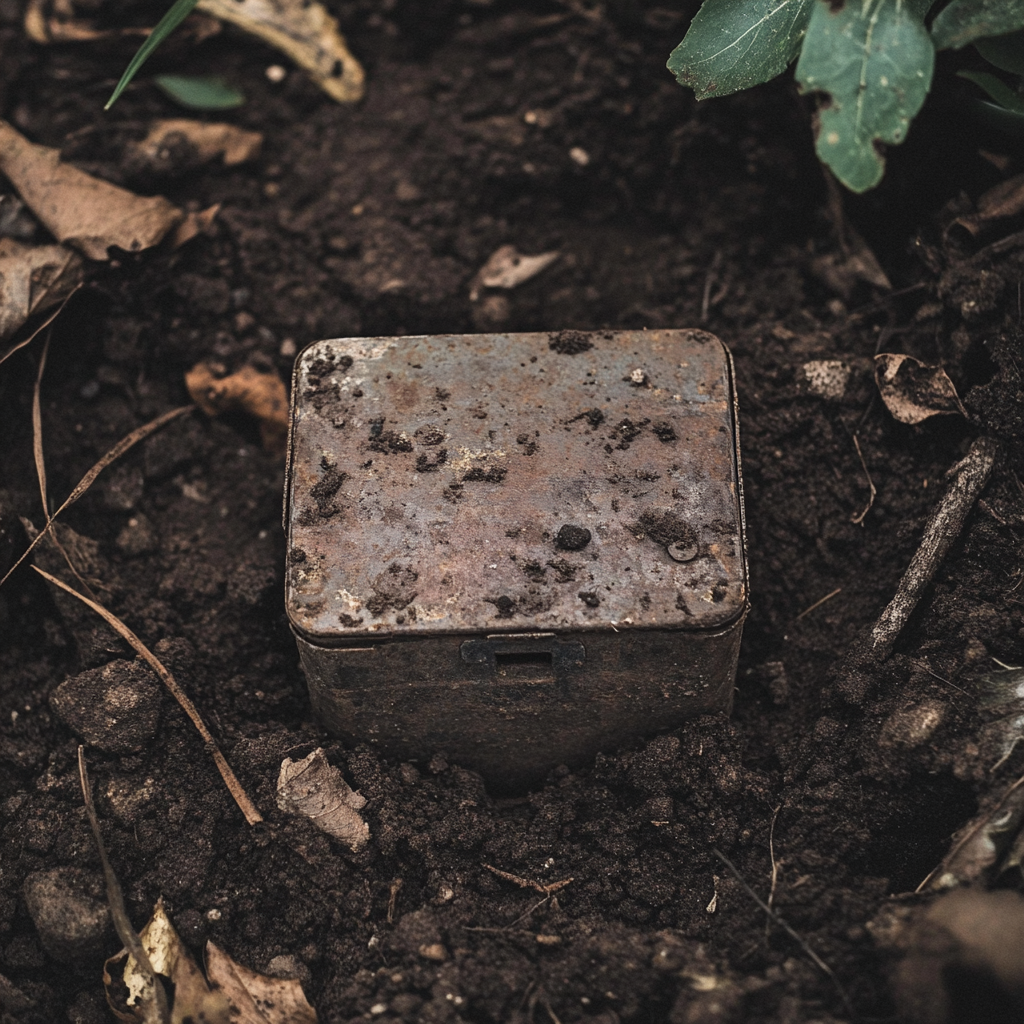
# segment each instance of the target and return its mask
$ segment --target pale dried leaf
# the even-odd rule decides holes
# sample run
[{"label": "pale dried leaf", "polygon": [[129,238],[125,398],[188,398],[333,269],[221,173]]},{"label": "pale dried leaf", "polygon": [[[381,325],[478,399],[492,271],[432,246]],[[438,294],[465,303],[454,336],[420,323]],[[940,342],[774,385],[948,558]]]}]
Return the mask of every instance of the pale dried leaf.
[{"label": "pale dried leaf", "polygon": [[322,830],[355,851],[364,846],[370,837],[369,828],[358,812],[365,804],[365,799],[349,787],[338,769],[328,763],[322,749],[318,748],[303,760],[296,761],[286,758],[282,763],[277,786],[277,801],[279,808],[287,813],[304,815]]},{"label": "pale dried leaf", "polygon": [[[153,29],[140,26],[124,26],[115,28],[97,29],[91,20],[80,16],[73,3],[66,0],[28,0],[23,20],[23,30],[32,41],[42,45],[84,42],[131,37],[147,37]],[[194,44],[219,33],[221,26],[219,22],[212,18],[193,13],[185,21],[179,31],[179,42],[183,36]]]},{"label": "pale dried leaf", "polygon": [[283,52],[308,72],[322,89],[338,102],[357,102],[363,97],[365,71],[349,50],[335,20],[321,3],[308,0],[199,0],[198,9],[248,31]]},{"label": "pale dried leaf", "polygon": [[70,250],[58,245],[31,246],[7,238],[0,238],[0,341],[8,338],[32,315],[57,305],[69,296],[82,281],[83,267],[81,258]]},{"label": "pale dried leaf", "polygon": [[958,217],[954,222],[975,235],[979,233],[986,222],[1014,216],[1024,211],[1024,173],[999,183],[988,190],[978,200],[976,214]]},{"label": "pale dried leaf", "polygon": [[481,268],[475,278],[472,287],[471,298],[474,302],[479,294],[480,287],[510,290],[533,278],[558,259],[560,254],[554,251],[531,256],[522,255],[513,245],[503,245],[493,253]]},{"label": "pale dried leaf", "polygon": [[220,209],[221,204],[217,203],[204,210],[195,212],[189,212],[174,230],[170,242],[173,248],[177,249],[200,234],[208,233],[213,222]]},{"label": "pale dried leaf", "polygon": [[265,448],[272,452],[284,452],[288,428],[288,400],[284,383],[275,372],[263,372],[248,364],[233,374],[218,377],[213,367],[206,363],[199,363],[185,374],[185,383],[193,400],[207,415],[215,416],[228,411],[240,410],[256,417],[260,423],[261,437]]},{"label": "pale dried leaf", "polygon": [[[174,929],[160,899],[154,909],[152,917],[139,935],[154,970],[171,981],[174,987],[174,1001],[171,1010],[171,1024],[183,1024],[187,1021],[202,1021],[206,1024],[229,1024],[231,1019],[228,1000],[220,991],[211,991],[198,967]],[[133,1019],[150,1024],[146,1008],[154,1004],[152,980],[131,955],[123,952],[107,962],[107,975],[116,961],[125,956],[123,981],[128,990],[127,1008],[136,1015]],[[108,986],[108,1001],[114,1007]],[[132,1019],[119,1015],[122,1020]]]},{"label": "pale dried leaf", "polygon": [[207,975],[211,987],[225,996],[230,1006],[230,1021],[234,1024],[317,1024],[316,1012],[307,1000],[299,981],[265,976],[240,965],[212,942],[207,942],[205,954]]},{"label": "pale dried leaf", "polygon": [[106,260],[111,245],[130,252],[136,252],[158,244],[183,218],[183,212],[163,197],[141,197],[62,162],[58,150],[31,143],[5,121],[0,120],[0,168],[38,218],[59,241],[69,243],[91,259]]},{"label": "pale dried leaf", "polygon": [[264,138],[261,133],[245,130],[226,123],[209,123],[183,118],[172,118],[153,122],[146,137],[133,145],[133,157],[146,165],[159,162],[161,150],[183,141],[193,148],[198,159],[205,162],[220,158],[224,166],[234,166],[255,158],[259,153]]},{"label": "pale dried leaf", "polygon": [[910,356],[883,352],[875,357],[875,370],[876,382],[883,400],[893,417],[900,422],[913,425],[936,415],[966,414],[952,382],[941,367],[930,366]]}]

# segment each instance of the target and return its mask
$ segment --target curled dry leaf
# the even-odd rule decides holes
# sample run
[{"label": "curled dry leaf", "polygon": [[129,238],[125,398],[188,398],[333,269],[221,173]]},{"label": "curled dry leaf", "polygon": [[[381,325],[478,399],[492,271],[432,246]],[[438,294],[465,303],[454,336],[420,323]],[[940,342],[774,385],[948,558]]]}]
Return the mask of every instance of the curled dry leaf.
[{"label": "curled dry leaf", "polygon": [[272,452],[283,452],[286,444],[288,425],[288,400],[284,383],[275,372],[263,372],[250,365],[246,365],[236,372],[226,376],[218,376],[215,368],[206,363],[198,363],[185,376],[186,385],[193,400],[207,415],[216,416],[224,412],[240,410],[259,419],[262,442],[266,450]]},{"label": "curled dry leaf", "polygon": [[281,51],[310,73],[319,86],[338,102],[358,102],[364,92],[364,72],[362,66],[350,52],[335,20],[321,3],[308,0],[199,0],[198,9],[250,32]]},{"label": "curled dry leaf", "polygon": [[512,289],[526,282],[540,273],[557,259],[560,254],[554,251],[531,256],[522,255],[513,245],[504,245],[493,253],[478,272],[471,285],[470,301],[477,301],[481,288]]},{"label": "curled dry leaf", "polygon": [[153,122],[145,138],[133,146],[132,156],[143,165],[159,165],[162,161],[161,152],[183,143],[191,148],[199,161],[206,162],[220,158],[224,166],[234,166],[255,158],[259,153],[263,140],[262,134],[242,129],[226,123],[207,123],[184,118],[158,120]]},{"label": "curled dry leaf", "polygon": [[941,367],[928,365],[910,356],[883,352],[875,357],[875,378],[882,398],[893,417],[900,422],[913,425],[933,416],[953,414],[967,415],[952,382]]},{"label": "curled dry leaf", "polygon": [[164,197],[141,197],[62,162],[58,150],[31,143],[5,121],[0,120],[0,168],[35,214],[59,241],[69,243],[92,260],[106,260],[111,245],[133,253],[156,245],[183,220],[184,214]]},{"label": "curled dry leaf", "polygon": [[[174,999],[171,1015],[172,1024],[189,1020],[202,1021],[206,1024],[231,1024],[230,1002],[220,990],[212,990],[171,924],[161,899],[157,902],[150,920],[140,934],[142,945],[156,973],[170,980],[174,987]],[[125,949],[104,964],[104,983],[108,1004],[120,1021],[150,1023],[156,1019],[154,1013],[156,1004],[151,977]],[[129,993],[123,1005],[118,998],[118,981],[122,981]]]},{"label": "curled dry leaf", "polygon": [[277,801],[279,808],[287,813],[300,814],[310,818],[317,827],[355,851],[364,846],[370,837],[369,828],[358,812],[365,804],[365,799],[349,787],[338,769],[328,763],[322,749],[318,748],[303,760],[295,762],[287,757],[282,763],[277,786]]},{"label": "curled dry leaf", "polygon": [[[73,0],[29,0],[25,10],[23,25],[25,33],[33,42],[44,45],[83,42],[130,37],[147,37],[152,28],[130,26],[98,30],[92,21],[77,8]],[[221,32],[221,24],[213,18],[193,13],[185,21],[179,33],[179,41],[184,35],[193,45]],[[90,13],[86,4],[81,4],[86,14]]]},{"label": "curled dry leaf", "polygon": [[1024,211],[1024,173],[999,183],[984,193],[978,200],[976,214],[958,217],[953,223],[963,227],[973,235],[979,234],[986,222],[1014,216]]},{"label": "curled dry leaf", "polygon": [[207,942],[205,953],[207,975],[211,988],[222,993],[229,1003],[231,1024],[317,1024],[316,1012],[307,1000],[299,981],[261,975],[239,964],[213,943]]},{"label": "curled dry leaf", "polygon": [[56,245],[38,246],[26,245],[9,238],[0,238],[0,341],[9,337],[32,315],[57,305],[69,296],[82,281],[83,267],[81,258],[69,249]]}]

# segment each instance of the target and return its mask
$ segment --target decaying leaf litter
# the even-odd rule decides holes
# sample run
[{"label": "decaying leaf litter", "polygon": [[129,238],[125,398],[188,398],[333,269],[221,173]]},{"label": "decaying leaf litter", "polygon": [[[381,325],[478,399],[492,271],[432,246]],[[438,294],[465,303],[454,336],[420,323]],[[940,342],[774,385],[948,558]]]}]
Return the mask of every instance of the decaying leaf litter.
[{"label": "decaying leaf litter", "polygon": [[[972,962],[964,908],[946,904],[922,925],[912,904],[886,896],[911,891],[944,859],[957,829],[984,828],[1021,772],[1019,744],[1006,760],[1008,707],[980,706],[996,664],[1019,665],[1020,408],[1016,356],[1019,211],[965,230],[988,189],[1012,178],[976,152],[1000,152],[993,138],[932,160],[926,121],[888,162],[893,188],[910,186],[924,164],[949,176],[916,190],[922,202],[886,235],[858,203],[847,206],[894,292],[854,276],[830,282],[826,268],[847,260],[828,213],[819,227],[805,206],[811,172],[794,157],[805,140],[780,91],[695,108],[661,77],[660,14],[582,16],[567,9],[439,9],[432,40],[402,4],[390,12],[353,9],[341,27],[370,70],[366,108],[338,108],[293,70],[276,84],[264,72],[279,56],[251,51],[224,33],[207,40],[258,103],[231,116],[264,136],[264,155],[231,171],[168,152],[155,179],[128,163],[127,138],[102,127],[72,145],[87,173],[202,210],[222,204],[209,232],[179,250],[157,247],[93,275],[55,322],[41,404],[50,494],[65,494],[118,439],[188,400],[184,374],[202,361],[222,380],[247,366],[285,378],[295,348],[320,336],[495,328],[692,325],[701,317],[733,346],[741,393],[754,603],[732,721],[709,720],[563,774],[524,800],[493,802],[476,779],[443,759],[406,767],[333,745],[310,720],[291,642],[279,616],[278,467],[251,420],[180,417],[126,452],[61,516],[91,547],[90,584],[187,688],[269,826],[247,827],[183,717],[164,703],[157,732],[140,754],[89,753],[98,806],[133,923],[145,922],[159,896],[194,956],[210,939],[257,972],[286,959],[325,1019],[534,1019],[848,1020],[837,993],[796,942],[774,927],[711,851],[719,849],[833,972],[860,1015],[921,1014],[918,961],[899,959],[937,922]],[[69,972],[45,950],[24,898],[26,877],[53,907],[97,868],[80,812],[75,735],[47,706],[55,686],[98,670],[79,686],[128,685],[131,656],[84,605],[54,605],[23,567],[4,584],[3,698],[3,865],[0,961],[6,1010],[27,1019],[105,1019],[97,968],[116,940]],[[1001,441],[993,473],[888,656],[853,677],[824,678],[896,595],[955,467],[978,435]],[[3,364],[6,429],[0,556],[10,565],[25,547],[11,516],[42,522],[32,453],[31,399],[41,337]],[[55,66],[86,82],[117,77],[123,60],[75,49],[33,51],[20,67],[23,108],[0,111],[29,142],[54,147],[97,114],[76,96],[69,123],[50,83]],[[370,842],[351,854],[308,820],[276,809],[278,773],[317,750],[364,799]],[[904,427],[890,420],[873,381],[876,349],[944,370],[967,411]],[[560,257],[533,278],[468,301],[473,279],[502,246]],[[114,113],[146,123],[178,114],[140,81]],[[847,366],[823,393],[804,368],[814,362]],[[483,866],[544,886],[574,879],[550,899]],[[8,22],[5,49],[22,47],[19,22]],[[200,75],[211,65],[199,47],[186,69]],[[889,988],[888,964],[913,966]]]}]

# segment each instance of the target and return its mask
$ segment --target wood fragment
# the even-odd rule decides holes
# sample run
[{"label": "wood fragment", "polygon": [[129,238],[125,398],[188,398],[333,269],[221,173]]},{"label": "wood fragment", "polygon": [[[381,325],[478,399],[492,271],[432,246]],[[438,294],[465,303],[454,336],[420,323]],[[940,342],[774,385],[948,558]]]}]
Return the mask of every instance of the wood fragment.
[{"label": "wood fragment", "polygon": [[893,598],[873,627],[869,640],[870,653],[877,659],[883,660],[891,654],[896,641],[948,551],[961,532],[968,515],[991,475],[998,449],[995,441],[989,438],[980,438],[974,442],[967,456],[949,471],[953,481],[929,519],[919,547],[905,573]]},{"label": "wood fragment", "polygon": [[504,880],[511,882],[522,888],[530,888],[546,896],[550,896],[564,888],[574,881],[574,877],[547,884],[528,879],[496,868],[484,862],[482,866]]},{"label": "wood fragment", "polygon": [[171,673],[138,637],[116,616],[98,603],[81,594],[64,582],[34,565],[35,571],[52,583],[84,603],[105,620],[150,666],[160,678],[200,734],[227,787],[249,824],[253,825],[263,820],[262,816],[250,799],[231,769],[190,698],[184,693]]},{"label": "wood fragment", "polygon": [[0,581],[0,587],[24,561],[34,549],[51,531],[58,516],[83,496],[93,484],[101,472],[137,443],[180,416],[193,410],[196,406],[188,405],[171,410],[134,430],[119,441],[92,466],[82,478],[62,505],[56,510],[26,549]]}]

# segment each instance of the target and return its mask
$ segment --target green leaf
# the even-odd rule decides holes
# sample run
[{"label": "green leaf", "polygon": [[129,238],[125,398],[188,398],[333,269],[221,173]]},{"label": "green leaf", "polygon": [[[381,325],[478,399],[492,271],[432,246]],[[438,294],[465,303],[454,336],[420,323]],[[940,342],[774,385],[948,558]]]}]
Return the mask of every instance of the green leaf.
[{"label": "green leaf", "polygon": [[819,157],[853,192],[862,192],[877,185],[884,173],[884,161],[875,143],[900,144],[906,137],[910,122],[922,106],[930,86],[934,65],[934,49],[922,19],[928,3],[899,0],[849,0],[838,10],[827,0],[816,0],[795,75],[804,92],[824,92],[830,100],[820,109],[816,148]]},{"label": "green leaf", "polygon": [[1014,74],[1024,76],[1024,30],[997,37],[980,39],[975,41],[975,47],[986,60],[1001,70]]},{"label": "green leaf", "polygon": [[140,47],[130,62],[113,92],[104,109],[109,110],[151,54],[192,11],[196,6],[199,0],[176,0]]},{"label": "green leaf", "polygon": [[936,50],[958,49],[980,38],[1007,34],[1024,28],[1024,2],[1020,0],[953,0],[933,21],[931,33]]},{"label": "green leaf", "polygon": [[155,84],[170,98],[182,106],[194,110],[217,110],[232,109],[245,103],[245,95],[220,77],[169,75],[161,75],[154,78]]},{"label": "green leaf", "polygon": [[796,58],[815,0],[705,0],[682,41],[670,55],[667,66],[681,84],[693,88],[698,100],[733,93],[767,81],[779,74]]},{"label": "green leaf", "polygon": [[982,88],[992,100],[1005,109],[1020,114],[1024,114],[1024,97],[1016,92],[995,75],[985,72],[960,71],[957,76],[972,82]]}]

